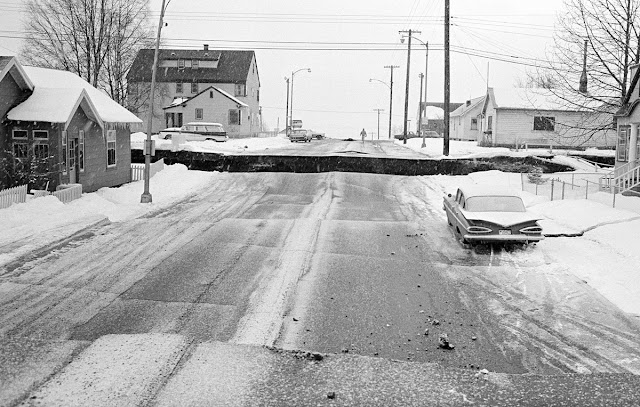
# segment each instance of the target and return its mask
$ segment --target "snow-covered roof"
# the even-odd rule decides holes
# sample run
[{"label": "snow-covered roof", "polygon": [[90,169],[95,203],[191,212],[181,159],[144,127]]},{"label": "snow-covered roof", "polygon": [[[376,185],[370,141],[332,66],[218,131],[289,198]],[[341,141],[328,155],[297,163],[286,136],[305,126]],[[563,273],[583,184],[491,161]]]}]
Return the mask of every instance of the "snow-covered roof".
[{"label": "snow-covered roof", "polygon": [[248,107],[247,104],[232,96],[225,91],[219,88],[213,86],[209,86],[201,91],[197,94],[189,98],[187,97],[174,99],[171,104],[162,109],[169,109],[181,105],[186,106],[190,101],[194,101],[202,95],[209,91],[213,90],[219,93],[233,102],[240,107]]},{"label": "snow-covered roof", "polygon": [[243,107],[248,107],[248,105],[234,97],[225,91],[219,88],[213,88],[215,89],[222,94],[233,101],[237,104]]},{"label": "snow-covered roof", "polygon": [[36,121],[56,123],[67,123],[72,117],[78,106],[82,104],[83,108],[88,116],[94,120],[100,122],[101,120],[93,104],[91,103],[86,91],[83,89],[72,88],[64,89],[40,87],[36,87],[30,97],[22,103],[10,111],[7,116],[9,120],[20,121]]},{"label": "snow-covered roof", "polygon": [[166,108],[178,106],[186,102],[191,98],[188,97],[176,97],[168,107]]},{"label": "snow-covered roof", "polygon": [[485,96],[480,96],[482,97],[477,97],[469,100],[468,102],[463,104],[456,109],[452,112],[451,111],[450,116],[455,116],[455,117],[464,115],[466,113],[478,105],[484,100]]},{"label": "snow-covered roof", "polygon": [[[94,87],[76,74],[67,71],[27,66],[23,66],[24,71],[34,86],[33,94],[25,101],[10,111],[7,116],[9,120],[32,121],[40,121],[66,123],[75,111],[75,107],[81,103],[85,103],[93,109],[98,121],[112,123],[141,123],[142,121],[132,113],[114,101],[107,95]],[[91,111],[86,113],[91,115]]]},{"label": "snow-covered roof", "polygon": [[546,111],[586,111],[594,108],[593,102],[581,96],[564,97],[553,91],[548,89],[538,88],[489,88],[488,92],[496,108],[501,109],[535,110]]}]

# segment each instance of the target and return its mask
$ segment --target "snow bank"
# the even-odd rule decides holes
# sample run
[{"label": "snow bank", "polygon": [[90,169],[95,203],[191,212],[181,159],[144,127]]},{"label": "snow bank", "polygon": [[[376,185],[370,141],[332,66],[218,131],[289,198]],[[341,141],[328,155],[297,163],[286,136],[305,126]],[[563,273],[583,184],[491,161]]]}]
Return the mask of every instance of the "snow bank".
[{"label": "snow bank", "polygon": [[[250,138],[230,139],[226,142],[204,141],[189,141],[181,146],[181,150],[199,152],[230,154],[246,152],[263,151],[291,146],[291,142],[287,137],[283,136]],[[131,146],[135,149],[143,149],[146,133],[141,132],[131,133]],[[171,140],[160,139],[155,134],[151,136],[156,143],[156,149],[165,150],[170,150],[172,145]]]}]

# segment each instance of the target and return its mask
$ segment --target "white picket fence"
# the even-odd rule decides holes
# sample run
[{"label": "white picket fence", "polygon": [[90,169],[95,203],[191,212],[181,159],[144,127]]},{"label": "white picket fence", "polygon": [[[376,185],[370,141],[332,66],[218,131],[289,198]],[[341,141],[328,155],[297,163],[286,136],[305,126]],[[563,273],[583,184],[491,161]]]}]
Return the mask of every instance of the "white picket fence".
[{"label": "white picket fence", "polygon": [[65,184],[57,187],[60,188],[51,194],[59,199],[62,203],[68,203],[72,201],[81,197],[82,193],[82,184]]},{"label": "white picket fence", "polygon": [[[145,164],[131,164],[131,181],[136,181],[144,179],[144,170]],[[154,176],[158,172],[164,169],[164,158],[163,158],[151,164],[150,165],[150,178]]]},{"label": "white picket fence", "polygon": [[22,203],[26,202],[27,189],[27,185],[22,185],[0,191],[0,209],[6,208],[10,206],[14,203]]}]

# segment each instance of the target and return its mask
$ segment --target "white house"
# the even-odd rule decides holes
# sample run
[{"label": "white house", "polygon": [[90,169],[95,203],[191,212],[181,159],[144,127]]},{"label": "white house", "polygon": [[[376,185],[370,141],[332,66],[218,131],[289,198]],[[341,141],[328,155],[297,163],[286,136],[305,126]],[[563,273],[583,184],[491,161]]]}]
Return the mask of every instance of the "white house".
[{"label": "white house", "polygon": [[[163,108],[170,107],[176,100],[181,102],[200,96],[212,87],[215,93],[224,92],[239,101],[241,105],[242,115],[239,119],[235,113],[231,113],[226,98],[219,99],[224,102],[214,115],[224,127],[233,129],[240,136],[247,137],[261,131],[262,121],[260,105],[260,83],[256,59],[254,51],[234,50],[212,50],[205,44],[203,49],[196,50],[174,49],[161,49],[159,53],[152,131],[157,132],[167,127],[178,127],[192,120],[186,117],[196,117],[196,109],[205,109],[202,121],[214,121],[208,113],[214,107],[209,103],[207,108],[190,103],[189,111]],[[154,49],[142,49],[138,53],[127,76],[129,91],[127,105],[146,125],[148,114],[148,103],[154,54]]]},{"label": "white house", "polygon": [[484,96],[479,97],[468,100],[462,105],[450,113],[450,138],[456,140],[469,140],[477,141],[480,127],[479,123],[483,105]]},{"label": "white house", "polygon": [[251,113],[248,105],[221,89],[213,86],[210,86],[191,98],[180,98],[175,100],[171,105],[164,107],[165,115],[168,119],[167,127],[173,127],[178,125],[177,121],[180,116],[185,123],[201,121],[206,122],[214,122],[222,124],[230,138],[247,136],[251,134],[251,124],[247,117]]},{"label": "white house", "polygon": [[637,107],[640,103],[640,72],[639,65],[632,65],[630,69],[631,82],[627,94],[624,99],[621,107],[615,115],[617,126],[617,134],[616,153],[614,177],[619,180],[615,183],[623,189],[633,189],[640,193],[640,183],[640,141],[638,136],[640,123],[640,111]]},{"label": "white house", "polygon": [[[485,97],[481,112],[482,120],[478,142],[482,145],[511,147],[517,145],[531,145],[551,147],[613,147],[615,142],[615,132],[611,125],[613,118],[611,114],[601,113],[594,113],[592,109],[584,107],[592,102],[586,100],[570,102],[559,97],[549,90],[537,88],[489,88]],[[596,127],[603,129],[595,132],[591,130]]]}]

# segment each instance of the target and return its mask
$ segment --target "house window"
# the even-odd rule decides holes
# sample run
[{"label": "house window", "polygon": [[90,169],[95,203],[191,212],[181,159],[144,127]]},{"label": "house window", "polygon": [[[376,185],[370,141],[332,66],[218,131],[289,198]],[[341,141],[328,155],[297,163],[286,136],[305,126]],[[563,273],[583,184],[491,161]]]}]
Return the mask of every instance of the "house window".
[{"label": "house window", "polygon": [[12,135],[14,139],[27,139],[28,133],[26,130],[13,130],[13,131]]},{"label": "house window", "polygon": [[178,59],[177,63],[178,69],[184,69],[185,67],[185,60],[183,59]]},{"label": "house window", "polygon": [[116,167],[116,130],[107,130],[107,167]]},{"label": "house window", "polygon": [[199,67],[199,60],[195,59],[193,60],[192,61],[192,69],[198,69]]},{"label": "house window", "polygon": [[28,158],[29,145],[25,142],[13,142],[13,149],[14,157],[20,159],[24,159]]},{"label": "house window", "polygon": [[183,93],[183,83],[181,82],[177,82],[176,85],[176,93]]},{"label": "house window", "polygon": [[238,109],[232,109],[230,110],[229,111],[229,125],[240,125],[241,123],[241,111]]},{"label": "house window", "polygon": [[630,134],[630,126],[619,126],[618,137],[616,150],[617,156],[617,161],[624,162],[628,161],[628,153]]},{"label": "house window", "polygon": [[191,85],[191,93],[198,93],[198,83],[194,82],[192,82]]},{"label": "house window", "polygon": [[493,116],[488,116],[487,119],[487,131],[492,131],[492,120]]},{"label": "house window", "polygon": [[48,131],[44,130],[35,130],[34,129],[33,134],[34,139],[44,139],[44,140],[48,139]]},{"label": "house window", "polygon": [[477,118],[472,118],[471,121],[471,130],[477,130],[478,128],[478,122]]},{"label": "house window", "polygon": [[183,113],[177,113],[177,120],[176,127],[182,127],[183,123]]},{"label": "house window", "polygon": [[39,161],[48,159],[49,155],[49,147],[47,143],[37,143],[33,145],[34,158]]},{"label": "house window", "polygon": [[555,127],[555,117],[541,116],[535,116],[533,124],[533,130],[540,131],[554,131]]},{"label": "house window", "polygon": [[242,96],[242,97],[246,96],[246,85],[244,84],[235,84],[235,96]]},{"label": "house window", "polygon": [[79,132],[79,150],[78,154],[79,166],[80,172],[84,172],[84,153],[85,137],[85,133],[82,129]]},{"label": "house window", "polygon": [[195,119],[198,120],[203,120],[203,109],[201,108],[196,108],[195,111]]},{"label": "house window", "polygon": [[67,173],[67,131],[62,131],[62,142],[61,157],[62,161],[61,164],[62,170],[62,174],[66,175]]},{"label": "house window", "polygon": [[213,98],[214,97],[213,92],[214,91],[210,91],[209,94],[210,98]]}]

